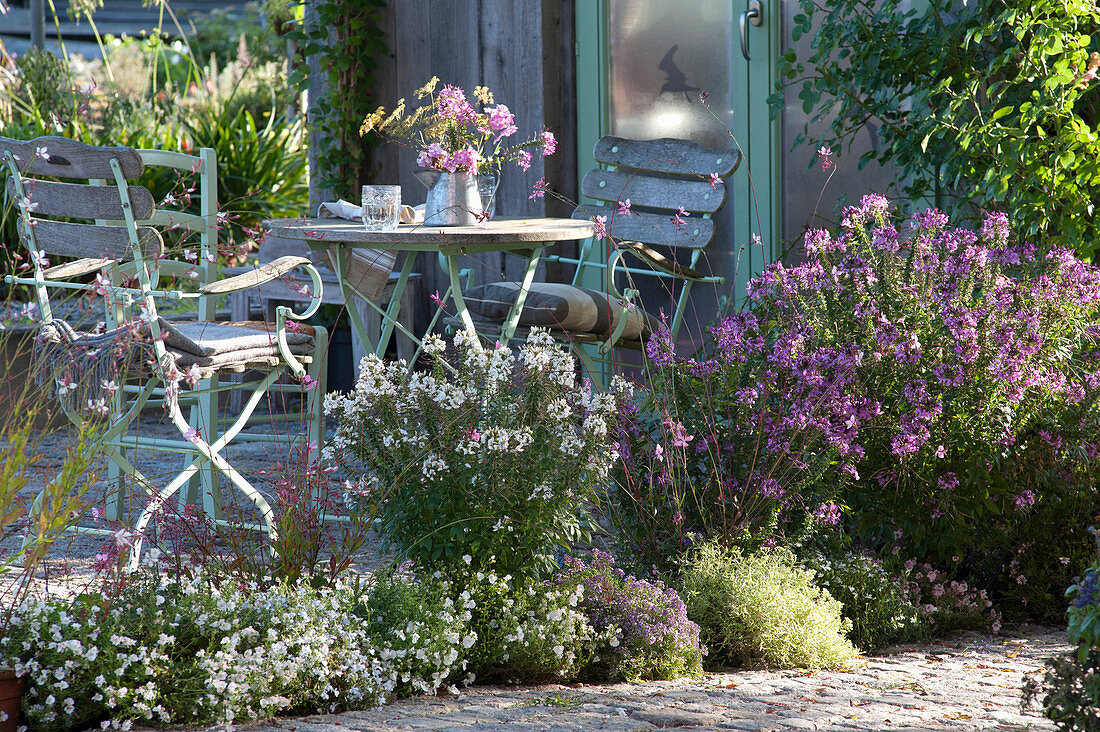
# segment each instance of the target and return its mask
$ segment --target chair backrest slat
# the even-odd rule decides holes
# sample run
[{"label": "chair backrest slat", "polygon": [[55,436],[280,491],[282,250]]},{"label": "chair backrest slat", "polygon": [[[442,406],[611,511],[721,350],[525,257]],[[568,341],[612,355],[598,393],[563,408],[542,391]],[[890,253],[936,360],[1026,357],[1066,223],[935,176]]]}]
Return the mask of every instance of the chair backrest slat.
[{"label": "chair backrest slat", "polygon": [[691,141],[665,138],[653,140],[632,140],[611,136],[600,139],[593,150],[596,161],[609,166],[622,166],[646,171],[704,178],[715,172],[723,178],[731,174],[741,160],[741,152],[735,148],[715,150]]},{"label": "chair backrest slat", "polygon": [[[81,258],[102,258],[114,260],[127,260],[133,258],[128,229],[123,226],[105,226],[90,224],[70,223],[39,219],[34,222],[34,235],[39,249],[48,254]],[[154,228],[142,226],[137,229],[143,257],[150,260],[161,255],[163,245],[159,232]],[[23,227],[21,221],[19,227],[21,236]]]},{"label": "chair backrest slat", "polygon": [[[71,179],[102,179],[113,180],[114,176],[110,166],[110,159],[118,159],[124,178],[131,179],[139,177],[143,172],[145,167],[140,156],[134,149],[125,147],[96,147],[67,138],[50,136],[24,141],[0,137],[0,153],[9,149],[17,158],[17,166],[23,175],[44,176]],[[46,151],[43,156],[41,149]]]},{"label": "chair backrest slat", "polygon": [[606,216],[606,231],[614,240],[635,241],[677,248],[704,248],[712,240],[715,230],[713,220],[693,217],[683,218],[684,225],[675,224],[670,217],[662,214],[638,213],[628,216],[617,212],[613,207],[590,204],[581,204],[572,215],[576,219],[593,220],[597,216]]},{"label": "chair backrest slat", "polygon": [[720,209],[726,198],[726,186],[720,181],[712,185],[709,181],[674,178],[660,178],[618,170],[613,171],[597,169],[587,172],[583,179],[581,191],[584,195],[594,199],[611,202],[629,199],[632,207],[658,208],[676,211],[681,207],[692,213],[714,213]]},{"label": "chair backrest slat", "polygon": [[[38,216],[60,216],[87,219],[122,220],[124,216],[118,188],[114,186],[94,186],[85,184],[65,183],[43,180],[24,181],[24,188],[33,207],[33,213]],[[143,186],[133,185],[127,187],[133,214],[136,221],[150,218],[155,210],[153,195]],[[7,188],[9,199],[15,196],[15,181],[9,178]]]}]

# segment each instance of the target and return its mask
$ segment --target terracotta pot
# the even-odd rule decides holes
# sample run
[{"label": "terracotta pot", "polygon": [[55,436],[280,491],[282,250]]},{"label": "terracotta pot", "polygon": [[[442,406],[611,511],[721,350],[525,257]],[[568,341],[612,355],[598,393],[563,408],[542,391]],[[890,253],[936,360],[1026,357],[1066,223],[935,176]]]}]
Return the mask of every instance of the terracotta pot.
[{"label": "terracotta pot", "polygon": [[20,718],[20,708],[24,682],[23,678],[17,676],[12,668],[0,668],[0,717],[6,713],[6,718],[0,722],[0,732],[16,732]]}]

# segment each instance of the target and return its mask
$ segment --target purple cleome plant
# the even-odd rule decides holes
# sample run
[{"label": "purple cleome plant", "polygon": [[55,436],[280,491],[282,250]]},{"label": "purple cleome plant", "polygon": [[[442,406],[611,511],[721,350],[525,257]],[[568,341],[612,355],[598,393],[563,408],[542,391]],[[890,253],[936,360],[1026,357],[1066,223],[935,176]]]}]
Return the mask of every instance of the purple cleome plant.
[{"label": "purple cleome plant", "polygon": [[[783,532],[786,521],[835,496],[849,508],[849,528],[868,543],[945,566],[956,556],[986,584],[1008,569],[998,557],[1021,546],[1032,547],[1031,573],[1050,576],[1049,589],[1067,585],[1065,557],[1088,551],[1087,516],[1099,509],[1089,466],[1100,454],[1095,404],[1100,380],[1094,342],[1100,334],[1100,271],[1065,250],[1040,251],[1035,245],[1011,242],[1009,222],[1003,214],[989,214],[979,231],[950,228],[947,217],[934,208],[912,216],[905,228],[893,223],[887,199],[873,194],[845,211],[839,233],[811,230],[805,237],[805,261],[796,265],[773,264],[749,284],[747,309],[729,315],[710,330],[711,343],[696,360],[677,357],[669,333],[657,333],[647,346],[653,390],[621,415],[618,507],[630,507],[628,541],[650,561],[697,533],[731,542]],[[1020,569],[1004,583],[1014,591],[1028,584]],[[667,425],[683,425],[692,441],[677,439]],[[1039,520],[1056,505],[1059,521]],[[975,546],[974,531],[985,536],[984,546]],[[1053,536],[1038,536],[1044,522]]]}]

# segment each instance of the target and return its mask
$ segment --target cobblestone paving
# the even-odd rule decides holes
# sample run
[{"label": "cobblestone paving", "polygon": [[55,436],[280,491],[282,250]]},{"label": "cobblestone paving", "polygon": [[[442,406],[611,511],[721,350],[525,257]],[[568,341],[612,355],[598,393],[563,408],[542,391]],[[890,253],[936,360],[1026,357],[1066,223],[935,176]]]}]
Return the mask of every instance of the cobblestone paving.
[{"label": "cobblestone paving", "polygon": [[900,647],[886,654],[862,658],[848,671],[741,671],[711,675],[700,681],[657,682],[600,686],[472,687],[455,698],[426,697],[404,700],[368,711],[289,719],[249,728],[247,732],[323,732],[433,730],[532,732],[536,730],[599,730],[629,732],[669,728],[684,730],[722,729],[755,732],[786,730],[868,730],[897,732],[915,730],[1046,730],[1055,728],[1035,709],[1021,710],[1021,688],[1026,677],[1040,675],[1045,657],[1067,650],[1064,630],[1023,626],[997,638],[971,634],[926,645]]}]

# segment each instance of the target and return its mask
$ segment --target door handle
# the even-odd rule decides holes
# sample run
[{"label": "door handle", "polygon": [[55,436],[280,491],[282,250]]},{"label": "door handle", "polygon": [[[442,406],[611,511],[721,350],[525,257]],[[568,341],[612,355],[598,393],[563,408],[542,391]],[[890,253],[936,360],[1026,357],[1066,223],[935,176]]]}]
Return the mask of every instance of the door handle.
[{"label": "door handle", "polygon": [[763,8],[761,0],[750,0],[748,9],[741,13],[739,21],[741,53],[746,60],[750,60],[750,56],[748,46],[746,22],[750,23],[754,26],[760,26],[763,22]]}]

